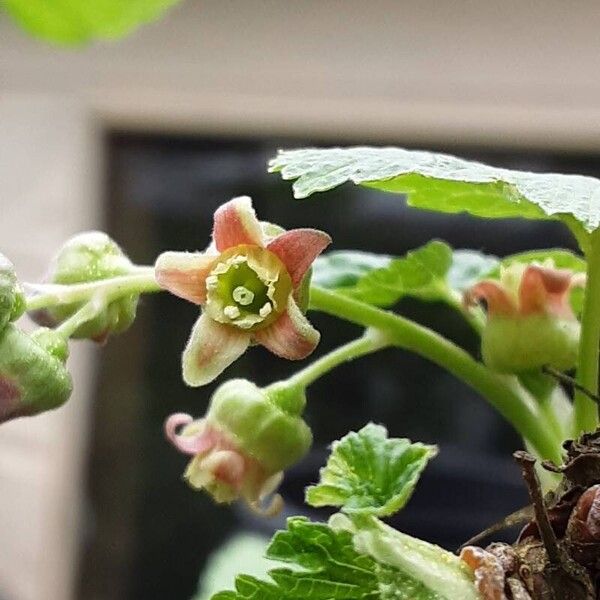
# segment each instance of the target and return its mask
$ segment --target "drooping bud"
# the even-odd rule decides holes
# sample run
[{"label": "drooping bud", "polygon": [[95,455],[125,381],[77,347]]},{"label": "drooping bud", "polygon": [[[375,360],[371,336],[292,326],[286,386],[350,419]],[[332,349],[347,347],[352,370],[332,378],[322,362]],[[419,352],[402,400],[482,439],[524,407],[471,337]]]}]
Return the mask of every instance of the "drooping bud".
[{"label": "drooping bud", "polygon": [[13,325],[9,323],[0,334],[0,422],[19,417],[33,415],[59,407],[66,402],[72,391],[71,377],[64,364],[66,357],[65,340],[50,330],[41,330],[30,336]]},{"label": "drooping bud", "polygon": [[580,278],[575,278],[571,271],[538,265],[512,265],[502,271],[501,281],[485,280],[478,283],[465,294],[465,303],[469,306],[482,302],[486,304],[487,318],[482,334],[482,354],[485,364],[498,371],[509,373],[522,373],[540,368],[546,364],[559,370],[568,370],[575,366],[577,359],[580,325],[569,304],[569,293],[573,286],[582,284]]},{"label": "drooping bud", "polygon": [[282,479],[284,470],[298,461],[306,454],[312,442],[311,430],[297,413],[287,411],[275,402],[266,391],[244,379],[235,379],[227,382],[218,388],[212,398],[205,419],[194,421],[189,415],[175,414],[166,421],[165,430],[168,438],[180,451],[193,457],[186,470],[185,477],[189,484],[196,489],[205,489],[217,502],[226,503],[242,498],[256,511],[269,515],[277,513],[281,507],[281,498],[276,495],[265,509],[260,503],[276,490]]},{"label": "drooping bud", "polygon": [[23,293],[18,283],[14,268],[12,264],[4,255],[0,254],[0,331],[11,321],[15,320],[22,315],[25,309],[25,301]]},{"label": "drooping bud", "polygon": [[[63,284],[67,285],[72,284],[91,282],[133,273],[134,266],[118,245],[105,233],[97,231],[91,231],[76,235],[65,243],[53,260],[46,278],[48,283]],[[129,328],[135,318],[139,296],[132,294],[110,302],[95,318],[80,326],[71,337],[92,339],[103,343],[110,334],[118,334]],[[31,312],[30,316],[40,325],[54,327],[68,318],[81,308],[81,303],[61,305]]]}]

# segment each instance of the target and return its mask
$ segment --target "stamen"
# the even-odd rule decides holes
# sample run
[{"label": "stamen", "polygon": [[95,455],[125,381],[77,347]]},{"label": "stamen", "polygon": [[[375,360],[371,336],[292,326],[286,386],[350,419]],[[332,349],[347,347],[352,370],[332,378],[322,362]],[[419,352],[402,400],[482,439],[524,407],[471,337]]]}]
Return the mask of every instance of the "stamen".
[{"label": "stamen", "polygon": [[215,275],[210,275],[205,279],[207,289],[213,289],[217,287],[218,283],[218,277]]},{"label": "stamen", "polygon": [[272,304],[270,302],[266,302],[260,309],[259,311],[259,315],[263,318],[265,318],[272,312],[273,308]]},{"label": "stamen", "polygon": [[244,286],[237,286],[233,291],[232,295],[234,300],[239,304],[243,306],[247,306],[251,304],[254,300],[255,294]]},{"label": "stamen", "polygon": [[227,305],[223,310],[223,312],[228,318],[233,320],[239,317],[241,313],[238,307],[233,305]]}]

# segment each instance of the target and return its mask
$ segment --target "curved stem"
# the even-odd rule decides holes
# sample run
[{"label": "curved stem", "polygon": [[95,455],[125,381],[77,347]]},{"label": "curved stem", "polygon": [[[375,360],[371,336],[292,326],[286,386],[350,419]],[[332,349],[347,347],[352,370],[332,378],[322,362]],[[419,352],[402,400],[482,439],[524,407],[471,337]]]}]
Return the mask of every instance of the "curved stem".
[{"label": "curved stem", "polygon": [[[600,341],[600,229],[591,233],[589,250],[587,254],[587,279],[581,323],[581,333],[577,374],[576,380],[578,385],[584,388],[594,395],[598,395],[599,355]],[[598,425],[597,405],[580,391],[576,391],[574,401],[575,425],[575,435],[595,430]]]},{"label": "curved stem", "polygon": [[110,294],[112,298],[130,294],[149,293],[163,291],[155,280],[153,267],[138,267],[132,274],[78,284],[63,285],[59,284],[25,284],[26,290],[35,292],[27,298],[27,310],[36,310],[61,304],[68,304],[87,301],[97,294]]},{"label": "curved stem", "polygon": [[299,371],[285,382],[289,385],[303,389],[325,374],[341,364],[381,349],[392,344],[390,340],[386,338],[377,331],[367,330],[364,335],[357,339],[343,345],[318,359],[310,365]]},{"label": "curved stem", "polygon": [[95,318],[106,306],[107,300],[102,295],[89,301],[72,315],[64,321],[55,329],[56,333],[60,334],[66,339],[73,335],[77,330],[81,326]]},{"label": "curved stem", "polygon": [[561,462],[560,441],[555,438],[551,429],[545,426],[544,419],[533,401],[519,385],[516,378],[495,373],[474,359],[466,352],[442,336],[431,330],[395,314],[314,286],[311,290],[311,308],[339,317],[366,327],[373,327],[389,334],[393,339],[394,345],[410,350],[440,365],[479,392],[511,423],[520,434],[532,444],[539,456],[559,463]]}]

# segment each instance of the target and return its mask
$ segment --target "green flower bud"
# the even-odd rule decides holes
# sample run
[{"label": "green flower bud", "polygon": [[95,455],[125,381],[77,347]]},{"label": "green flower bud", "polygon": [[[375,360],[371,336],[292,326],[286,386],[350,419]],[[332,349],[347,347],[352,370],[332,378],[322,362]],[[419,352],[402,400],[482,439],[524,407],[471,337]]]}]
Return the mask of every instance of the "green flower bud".
[{"label": "green flower bud", "polygon": [[250,381],[242,379],[233,379],[223,384],[215,391],[206,417],[207,422],[236,439],[241,450],[258,460],[265,469],[272,472],[281,471],[300,460],[309,449],[312,443],[311,430],[300,416],[287,412],[273,402],[263,390]]},{"label": "green flower bud", "polygon": [[59,407],[66,402],[72,392],[72,380],[64,364],[65,349],[60,346],[65,343],[55,332],[47,330],[37,335],[29,336],[12,324],[8,324],[0,334],[0,422],[23,416],[36,414]]},{"label": "green flower bud", "polygon": [[24,295],[18,283],[14,268],[12,264],[4,255],[0,254],[0,332],[10,321],[14,321],[22,315],[25,309],[25,300]]},{"label": "green flower bud", "polygon": [[[106,233],[92,231],[76,235],[65,243],[52,262],[47,279],[50,283],[69,285],[96,281],[129,274],[134,271],[134,266],[116,243]],[[72,337],[81,339],[89,338],[103,343],[109,335],[123,332],[131,326],[135,318],[139,295],[131,294],[110,302],[104,310],[93,319],[82,325],[76,330]],[[82,307],[82,302],[65,305],[55,306],[30,313],[31,317],[40,325],[54,327],[70,317]]]},{"label": "green flower bud", "polygon": [[[280,496],[275,496],[267,508],[260,506],[261,501],[275,491],[282,479],[284,470],[302,458],[310,448],[312,441],[312,432],[296,411],[288,412],[277,401],[284,396],[281,389],[272,397],[269,393],[246,380],[236,379],[225,383],[217,389],[212,398],[207,415],[203,420],[194,421],[189,415],[179,414],[172,415],[165,423],[166,435],[178,450],[193,457],[187,468],[185,476],[189,484],[196,489],[204,489],[218,502],[231,502],[241,497],[256,511],[271,516],[280,510],[282,503]],[[292,403],[286,396],[284,403],[298,408],[304,404],[304,397]],[[177,429],[183,426],[181,433],[177,433]]]}]

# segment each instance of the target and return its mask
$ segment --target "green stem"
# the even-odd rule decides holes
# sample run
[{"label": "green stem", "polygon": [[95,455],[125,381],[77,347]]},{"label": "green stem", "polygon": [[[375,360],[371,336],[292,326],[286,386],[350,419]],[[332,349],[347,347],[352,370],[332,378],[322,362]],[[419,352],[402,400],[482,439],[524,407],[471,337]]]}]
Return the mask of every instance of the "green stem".
[{"label": "green stem", "polygon": [[58,284],[43,284],[37,285],[27,284],[26,287],[38,293],[27,298],[27,310],[36,310],[62,304],[68,304],[87,301],[98,294],[109,295],[113,298],[131,294],[159,292],[161,288],[155,280],[153,267],[139,267],[131,274],[85,283],[64,285]]},{"label": "green stem", "polygon": [[292,386],[303,389],[325,374],[341,364],[352,360],[381,349],[392,344],[390,340],[386,338],[377,331],[367,330],[363,336],[340,347],[321,357],[310,365],[301,370],[287,380],[287,383]]},{"label": "green stem", "polygon": [[515,428],[523,437],[531,443],[540,457],[561,463],[560,441],[554,437],[552,430],[545,426],[545,421],[532,399],[522,389],[515,378],[495,373],[474,359],[466,352],[442,336],[431,330],[395,314],[314,286],[311,290],[311,308],[339,317],[366,327],[374,327],[390,335],[395,345],[414,352],[443,367],[468,384],[484,396]]},{"label": "green stem", "polygon": [[85,304],[77,311],[57,327],[56,327],[55,331],[66,339],[72,336],[78,328],[91,320],[105,308],[107,303],[110,300],[103,296],[99,296],[89,301]]},{"label": "green stem", "polygon": [[[599,355],[600,341],[600,230],[596,230],[590,236],[590,245],[586,256],[587,260],[587,279],[581,323],[581,335],[579,349],[578,367],[576,380],[578,385],[584,388],[594,395],[598,395]],[[582,392],[576,390],[574,400],[575,428],[575,435],[595,430],[598,425],[598,412],[596,404]]]},{"label": "green stem", "polygon": [[345,344],[321,357],[286,380],[275,382],[264,388],[270,399],[291,414],[300,415],[303,411],[306,403],[305,392],[306,388],[315,381],[339,365],[391,345],[390,339],[377,330],[369,329],[361,337]]}]

